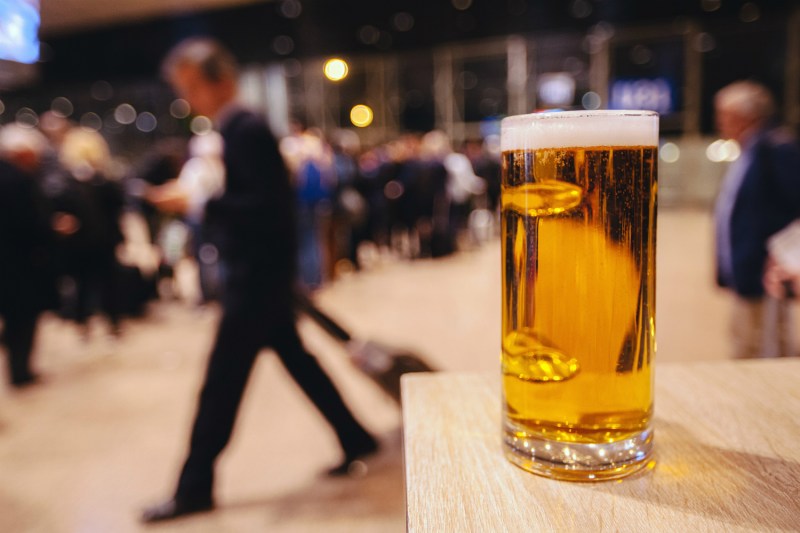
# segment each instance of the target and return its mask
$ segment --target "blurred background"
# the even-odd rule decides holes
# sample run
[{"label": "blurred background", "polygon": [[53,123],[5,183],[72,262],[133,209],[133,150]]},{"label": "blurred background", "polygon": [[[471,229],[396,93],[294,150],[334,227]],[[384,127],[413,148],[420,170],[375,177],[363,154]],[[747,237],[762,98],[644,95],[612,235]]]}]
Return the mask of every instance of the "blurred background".
[{"label": "blurred background", "polygon": [[[648,108],[661,112],[663,142],[669,142],[660,176],[662,204],[687,201],[702,202],[714,193],[721,154],[705,154],[713,133],[711,97],[720,88],[736,79],[753,78],[766,84],[774,92],[788,124],[800,123],[800,18],[795,1],[690,0],[641,2],[617,0],[529,1],[524,0],[407,2],[190,0],[119,2],[63,0],[41,3],[40,60],[28,66],[4,61],[0,83],[3,92],[1,121],[36,121],[36,116],[50,108],[103,133],[116,157],[130,165],[159,138],[187,134],[192,125],[179,106],[170,107],[173,98],[157,69],[166,49],[182,38],[202,33],[223,39],[245,66],[242,98],[251,105],[264,110],[277,135],[288,135],[292,117],[330,133],[339,128],[353,129],[365,145],[377,144],[409,131],[444,130],[455,143],[497,132],[500,117],[550,107],[607,108]],[[332,56],[346,60],[347,73],[339,80],[324,77],[323,66]],[[373,109],[371,124],[357,129],[351,120],[351,110],[360,103]],[[3,4],[37,5],[22,0]]]},{"label": "blurred background", "polygon": [[[800,122],[800,2],[793,0],[412,0],[408,1],[310,0],[0,0],[0,126],[46,134],[46,147],[28,139],[42,160],[64,149],[56,132],[73,129],[90,136],[108,194],[69,200],[57,179],[40,170],[41,189],[53,204],[93,219],[102,210],[121,275],[84,298],[79,287],[86,273],[64,268],[58,278],[59,305],[41,318],[33,357],[42,382],[20,391],[0,383],[0,531],[136,531],[139,507],[172,488],[174,471],[184,453],[195,397],[218,316],[219,267],[216,252],[190,220],[160,215],[143,198],[142,190],[177,177],[186,161],[198,156],[196,139],[213,136],[211,122],[177,99],[159,73],[164,54],[183,38],[205,34],[221,39],[241,61],[240,99],[266,116],[292,172],[298,195],[301,280],[318,304],[357,336],[412,350],[442,370],[497,372],[500,333],[499,154],[499,121],[505,116],[545,109],[651,109],[661,113],[658,258],[658,355],[660,363],[728,358],[727,301],[714,285],[712,207],[725,169],[739,156],[739,146],[716,137],[712,96],[731,81],[748,78],[764,83],[777,97],[780,120],[796,130]],[[303,339],[342,388],[349,405],[383,441],[383,450],[364,478],[331,481],[318,474],[336,460],[334,440],[273,358],[263,358],[252,377],[234,441],[220,462],[219,512],[167,526],[166,531],[403,531],[405,520],[398,406],[348,361],[344,348],[307,319],[301,320]],[[428,157],[441,162],[441,176],[414,172],[413,162]],[[104,303],[110,290],[117,301],[111,312]]]}]

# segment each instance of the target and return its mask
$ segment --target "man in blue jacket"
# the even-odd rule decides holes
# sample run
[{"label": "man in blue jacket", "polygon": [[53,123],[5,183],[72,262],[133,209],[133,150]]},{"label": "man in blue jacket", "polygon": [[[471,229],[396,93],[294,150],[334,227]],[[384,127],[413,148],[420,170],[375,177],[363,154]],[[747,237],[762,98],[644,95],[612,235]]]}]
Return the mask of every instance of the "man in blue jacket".
[{"label": "man in blue jacket", "polygon": [[731,327],[733,339],[734,358],[786,356],[794,354],[790,330],[790,303],[787,298],[777,299],[765,295],[762,279],[768,254],[766,245],[768,238],[800,216],[800,148],[795,137],[788,130],[773,125],[772,120],[775,110],[774,98],[766,87],[753,81],[739,81],[722,88],[714,98],[717,126],[723,138],[736,140],[741,148],[741,155],[727,170],[715,209],[717,273],[718,284],[734,292],[734,302]]}]

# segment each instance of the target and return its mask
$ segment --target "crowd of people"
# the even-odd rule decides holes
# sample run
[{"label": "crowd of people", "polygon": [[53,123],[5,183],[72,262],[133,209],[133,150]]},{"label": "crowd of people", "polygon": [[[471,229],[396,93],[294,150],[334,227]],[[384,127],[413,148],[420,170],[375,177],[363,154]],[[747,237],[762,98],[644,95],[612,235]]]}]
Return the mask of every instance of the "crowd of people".
[{"label": "crowd of people", "polygon": [[[89,318],[104,315],[111,335],[119,336],[121,317],[142,315],[147,301],[158,296],[157,288],[174,277],[176,265],[187,257],[197,262],[201,303],[219,299],[226,271],[212,229],[202,222],[205,202],[222,194],[226,182],[222,138],[213,131],[187,139],[162,140],[124,172],[113,166],[112,152],[101,134],[77,125],[50,110],[42,115],[37,128],[13,123],[0,127],[0,180],[4,186],[1,241],[3,262],[0,278],[4,340],[10,352],[11,383],[22,386],[36,381],[29,362],[37,316],[48,310],[76,323],[86,341],[90,338]],[[366,251],[382,250],[407,259],[443,257],[454,252],[461,243],[484,239],[495,231],[500,185],[500,167],[496,140],[472,140],[456,152],[444,132],[409,133],[388,142],[362,149],[357,133],[341,129],[327,139],[321,131],[294,122],[291,134],[280,140],[279,149],[293,185],[296,216],[298,283],[309,291],[332,279],[340,272],[362,269]],[[147,224],[151,244],[160,264],[152,276],[124,256],[125,235],[120,221],[124,213],[137,213]]]},{"label": "crowd of people", "polygon": [[[360,245],[367,241],[410,259],[447,256],[456,250],[461,237],[470,236],[469,229],[485,232],[494,217],[469,217],[474,211],[484,215],[497,211],[500,186],[499,154],[480,140],[467,142],[462,151],[454,151],[447,136],[441,130],[418,134],[410,133],[386,143],[360,151],[358,136],[350,131],[338,131],[328,144],[319,130],[304,128],[297,123],[292,134],[281,141],[281,151],[290,169],[297,193],[300,227],[301,282],[312,289],[335,274],[336,264],[361,269]],[[472,238],[481,238],[473,231]]]},{"label": "crowd of people", "polygon": [[[5,323],[3,333],[9,353],[10,379],[15,386],[23,386],[37,381],[29,363],[37,318],[44,310],[52,310],[77,323],[83,335],[89,336],[88,321],[93,314],[103,314],[107,318],[111,334],[118,335],[122,314],[141,312],[146,295],[141,285],[131,292],[129,271],[117,261],[116,250],[124,238],[119,224],[126,200],[122,185],[110,178],[110,154],[105,140],[96,132],[76,127],[57,115],[48,112],[42,116],[40,129],[27,128],[17,124],[9,124],[0,129],[0,187],[4,188],[0,240],[0,254],[3,258],[0,270],[0,310]],[[131,307],[126,295],[140,299],[139,303]]]}]

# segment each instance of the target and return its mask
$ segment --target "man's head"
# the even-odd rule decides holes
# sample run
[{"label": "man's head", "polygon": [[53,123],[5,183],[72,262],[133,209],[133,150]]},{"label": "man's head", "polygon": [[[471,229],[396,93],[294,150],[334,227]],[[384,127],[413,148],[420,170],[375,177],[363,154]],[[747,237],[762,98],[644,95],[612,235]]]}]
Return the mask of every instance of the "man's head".
[{"label": "man's head", "polygon": [[747,136],[767,123],[775,112],[775,104],[771,93],[764,85],[751,81],[737,81],[723,88],[717,92],[714,99],[717,128],[722,136],[742,142]]},{"label": "man's head", "polygon": [[181,42],[172,49],[163,61],[162,68],[164,76],[180,97],[188,101],[194,113],[214,117],[220,109],[235,98],[238,66],[235,59],[231,53],[217,41],[207,38],[191,38]]}]

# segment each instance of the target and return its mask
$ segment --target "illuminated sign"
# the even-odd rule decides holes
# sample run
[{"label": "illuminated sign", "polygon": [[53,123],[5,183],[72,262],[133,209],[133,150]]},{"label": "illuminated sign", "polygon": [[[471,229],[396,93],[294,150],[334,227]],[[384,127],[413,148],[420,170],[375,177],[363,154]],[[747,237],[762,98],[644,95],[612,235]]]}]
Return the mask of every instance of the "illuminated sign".
[{"label": "illuminated sign", "polygon": [[676,99],[672,85],[666,78],[661,77],[650,79],[646,78],[614,80],[611,85],[609,109],[639,109],[656,111],[661,114],[666,114],[674,112]]},{"label": "illuminated sign", "polygon": [[0,59],[24,63],[35,63],[39,57],[39,43],[37,35],[40,22],[39,5],[38,0],[0,0]]}]

